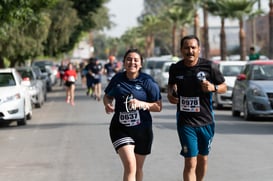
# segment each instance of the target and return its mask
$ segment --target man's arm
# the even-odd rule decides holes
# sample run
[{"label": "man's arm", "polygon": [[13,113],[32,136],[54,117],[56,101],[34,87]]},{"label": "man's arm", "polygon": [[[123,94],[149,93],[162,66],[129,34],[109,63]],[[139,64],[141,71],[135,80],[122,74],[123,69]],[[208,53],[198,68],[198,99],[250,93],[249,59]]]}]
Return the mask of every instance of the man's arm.
[{"label": "man's arm", "polygon": [[179,100],[177,96],[177,88],[176,84],[168,84],[168,90],[167,97],[170,103],[175,104],[177,104]]}]

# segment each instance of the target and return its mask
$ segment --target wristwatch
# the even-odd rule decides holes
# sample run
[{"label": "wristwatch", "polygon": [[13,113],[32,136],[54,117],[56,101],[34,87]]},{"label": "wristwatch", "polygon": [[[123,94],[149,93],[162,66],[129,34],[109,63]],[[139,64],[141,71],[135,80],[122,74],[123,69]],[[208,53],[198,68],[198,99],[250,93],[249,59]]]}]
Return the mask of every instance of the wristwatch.
[{"label": "wristwatch", "polygon": [[217,92],[218,90],[218,85],[214,85],[214,92]]}]

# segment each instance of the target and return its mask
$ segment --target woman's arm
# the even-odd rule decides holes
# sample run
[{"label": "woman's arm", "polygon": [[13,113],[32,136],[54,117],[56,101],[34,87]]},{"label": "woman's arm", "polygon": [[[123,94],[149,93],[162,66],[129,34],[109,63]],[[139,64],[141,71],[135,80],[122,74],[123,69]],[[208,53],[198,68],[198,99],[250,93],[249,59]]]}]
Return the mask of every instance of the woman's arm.
[{"label": "woman's arm", "polygon": [[114,98],[109,96],[106,94],[105,94],[103,98],[103,102],[105,107],[105,112],[108,114],[112,113],[113,111],[114,113],[115,108],[114,110],[113,101]]},{"label": "woman's arm", "polygon": [[162,102],[161,100],[153,102],[150,103],[150,102],[141,101],[136,99],[133,99],[129,101],[130,107],[133,109],[139,109],[148,110],[152,112],[160,112],[162,109]]}]

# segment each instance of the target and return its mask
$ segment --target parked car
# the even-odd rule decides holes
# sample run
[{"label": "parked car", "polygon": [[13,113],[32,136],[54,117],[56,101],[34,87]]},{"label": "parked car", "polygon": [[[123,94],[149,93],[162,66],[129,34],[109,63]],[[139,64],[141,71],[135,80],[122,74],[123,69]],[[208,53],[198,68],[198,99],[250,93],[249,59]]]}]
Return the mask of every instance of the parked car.
[{"label": "parked car", "polygon": [[46,88],[44,85],[43,81],[39,79],[38,78],[33,70],[33,68],[31,67],[19,67],[15,69],[20,73],[20,74],[24,81],[28,81],[28,89],[31,96],[31,101],[33,106],[37,108],[41,108],[45,101]]},{"label": "parked car", "polygon": [[[227,58],[227,60],[232,61],[241,61],[240,58],[241,58],[240,55],[229,55]],[[260,55],[259,61],[260,60],[269,60],[269,58],[268,57],[264,55]],[[249,60],[249,56],[247,54],[246,58],[247,62]]]},{"label": "parked car", "polygon": [[16,121],[18,126],[22,125],[26,125],[27,121],[27,120],[32,118],[32,108],[30,95],[27,86],[24,85],[25,82],[22,79],[19,73],[13,68],[9,68],[5,69],[0,69],[0,121],[7,121],[9,122]]},{"label": "parked car", "polygon": [[32,66],[36,66],[40,67],[41,71],[44,72],[48,73],[49,76],[51,81],[51,84],[54,85],[57,83],[58,77],[58,68],[54,63],[53,61],[47,60],[40,60],[38,61],[34,61],[32,64]]},{"label": "parked car", "polygon": [[232,100],[232,116],[239,116],[242,111],[245,120],[250,120],[256,117],[267,116],[273,116],[273,60],[268,60],[264,61],[261,60],[257,61],[252,61],[247,63],[242,73],[238,75],[233,89]]},{"label": "parked car", "polygon": [[152,57],[145,59],[143,65],[142,70],[141,68],[142,72],[146,73],[150,75],[152,75],[152,70],[154,67],[154,65],[157,59],[156,58],[158,57]]},{"label": "parked car", "polygon": [[32,66],[32,70],[33,70],[37,78],[38,79],[42,81],[43,83],[44,95],[44,99],[46,102],[47,98],[47,96],[48,88],[49,90],[52,85],[50,85],[50,81],[51,83],[50,79],[47,74],[42,73],[41,69],[40,68],[36,66]]},{"label": "parked car", "polygon": [[167,90],[169,75],[169,69],[171,65],[172,64],[176,62],[173,61],[167,61],[166,63],[165,61],[162,67],[160,72],[159,73],[158,80],[158,84],[161,90],[162,92],[163,90],[163,92]]},{"label": "parked car", "polygon": [[227,89],[226,93],[220,94],[214,93],[213,96],[213,104],[214,108],[220,109],[224,107],[228,107],[232,106],[232,92],[235,82],[237,74],[238,75],[239,75],[246,63],[246,61],[216,61],[218,62],[214,62],[219,65],[219,69],[223,75],[225,79],[225,81],[227,85]]},{"label": "parked car", "polygon": [[176,57],[174,57],[170,55],[164,55],[166,56],[152,57],[145,60],[144,65],[142,69],[142,71],[152,76],[156,82],[159,82],[161,70],[165,62],[173,61],[173,62],[177,61]]}]

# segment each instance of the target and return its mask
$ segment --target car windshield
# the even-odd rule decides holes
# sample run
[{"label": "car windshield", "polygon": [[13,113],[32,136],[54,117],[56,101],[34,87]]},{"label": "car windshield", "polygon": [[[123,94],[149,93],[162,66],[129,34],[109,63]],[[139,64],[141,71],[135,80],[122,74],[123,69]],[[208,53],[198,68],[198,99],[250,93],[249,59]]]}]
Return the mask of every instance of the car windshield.
[{"label": "car windshield", "polygon": [[149,61],[145,62],[145,63],[144,67],[148,69],[152,69],[153,67],[154,61]]},{"label": "car windshield", "polygon": [[22,78],[26,78],[27,77],[31,80],[33,80],[33,76],[32,72],[31,72],[27,70],[18,70],[18,71],[20,74]]},{"label": "car windshield", "polygon": [[164,61],[157,61],[154,68],[157,69],[158,69],[162,68],[163,64],[168,60]]},{"label": "car windshield", "polygon": [[4,87],[17,85],[15,83],[15,82],[14,78],[12,74],[13,73],[0,73],[0,87]]},{"label": "car windshield", "polygon": [[273,80],[273,65],[254,65],[251,73],[251,80]]},{"label": "car windshield", "polygon": [[164,71],[165,72],[169,72],[170,65],[166,65]]},{"label": "car windshield", "polygon": [[225,65],[224,67],[223,65],[222,72],[224,76],[237,76],[241,71],[243,67],[243,65]]}]

